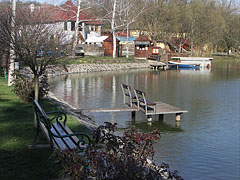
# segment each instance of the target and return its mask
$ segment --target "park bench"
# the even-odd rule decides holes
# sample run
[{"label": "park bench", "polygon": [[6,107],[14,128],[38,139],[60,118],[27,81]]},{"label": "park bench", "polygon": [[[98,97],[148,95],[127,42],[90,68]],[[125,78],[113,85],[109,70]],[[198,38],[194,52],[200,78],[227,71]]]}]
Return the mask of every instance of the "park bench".
[{"label": "park bench", "polygon": [[66,124],[67,118],[66,114],[64,112],[60,111],[45,112],[37,101],[33,99],[33,102],[37,120],[37,132],[34,140],[34,144],[36,142],[40,129],[41,129],[46,137],[50,144],[51,149],[58,148],[62,150],[68,149],[72,149],[76,148],[80,151],[84,150],[90,142],[90,137],[85,133],[81,132],[73,133]]},{"label": "park bench", "polygon": [[134,93],[132,93],[131,87],[127,85],[122,83],[121,85],[122,93],[123,91],[124,100],[124,104],[126,104],[131,107],[132,107],[135,102],[136,104],[136,97]]},{"label": "park bench", "polygon": [[135,95],[137,102],[137,107],[139,110],[144,112],[146,116],[147,115],[151,114],[156,113],[156,105],[158,105],[154,102],[150,101],[146,99],[146,95],[145,92],[135,89],[134,90]]}]

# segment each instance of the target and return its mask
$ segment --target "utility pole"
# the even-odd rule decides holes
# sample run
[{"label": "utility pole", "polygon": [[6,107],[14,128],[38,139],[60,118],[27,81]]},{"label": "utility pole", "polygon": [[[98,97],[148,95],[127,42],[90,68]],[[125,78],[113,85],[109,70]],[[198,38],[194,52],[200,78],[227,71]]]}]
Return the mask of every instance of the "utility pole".
[{"label": "utility pole", "polygon": [[14,70],[14,66],[15,62],[14,60],[15,56],[14,44],[15,42],[14,31],[15,27],[16,11],[16,0],[12,0],[12,11],[11,28],[11,39],[9,43],[10,43],[10,61],[8,75],[8,86],[11,86],[12,85],[12,81],[14,78],[13,74]]}]

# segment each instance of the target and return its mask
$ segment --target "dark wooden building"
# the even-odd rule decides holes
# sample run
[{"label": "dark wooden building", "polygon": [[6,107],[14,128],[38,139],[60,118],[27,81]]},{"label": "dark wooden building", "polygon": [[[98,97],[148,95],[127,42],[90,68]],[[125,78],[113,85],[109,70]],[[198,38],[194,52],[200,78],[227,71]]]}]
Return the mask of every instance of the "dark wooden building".
[{"label": "dark wooden building", "polygon": [[[104,41],[104,56],[113,56],[113,37],[112,35],[110,36],[106,39]],[[116,37],[116,55],[118,58],[119,54],[119,42],[120,42]]]},{"label": "dark wooden building", "polygon": [[148,58],[148,57],[150,53],[151,46],[151,42],[149,38],[145,35],[143,35],[139,36],[134,42],[135,42],[135,57],[138,58]]}]

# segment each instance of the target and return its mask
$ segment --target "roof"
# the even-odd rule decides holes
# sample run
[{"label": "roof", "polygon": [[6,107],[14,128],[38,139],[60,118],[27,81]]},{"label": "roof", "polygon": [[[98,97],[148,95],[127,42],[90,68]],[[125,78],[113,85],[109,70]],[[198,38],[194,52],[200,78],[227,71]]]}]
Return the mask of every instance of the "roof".
[{"label": "roof", "polygon": [[91,36],[93,37],[88,37],[85,42],[90,43],[101,43],[109,36],[102,36],[96,37],[98,36]]},{"label": "roof", "polygon": [[[113,40],[113,35],[110,35],[109,37],[104,40],[104,42],[112,42]],[[116,41],[119,42],[119,41],[116,37]]]},{"label": "roof", "polygon": [[[33,12],[31,12],[30,8],[19,9],[18,7],[17,11],[25,12],[23,13],[26,15],[34,16],[39,16],[39,20],[42,17],[44,17],[46,22],[54,23],[55,22],[61,22],[72,21],[76,21],[76,18],[77,8],[72,2],[68,0],[62,5],[60,7],[47,4],[48,5],[45,4],[41,6],[35,6]],[[79,20],[81,23],[82,21],[86,22],[86,24],[98,25],[102,25],[105,24],[101,22],[97,20],[97,19],[90,16],[86,13],[82,11],[80,11]]]},{"label": "roof", "polygon": [[[76,21],[76,19],[77,7],[69,0],[64,3],[66,4],[61,5],[59,9],[58,7],[58,12],[56,14],[56,21]],[[101,22],[90,16],[86,13],[80,10],[79,21],[87,21],[87,24],[97,24],[102,25],[105,24]]]},{"label": "roof", "polygon": [[121,41],[128,41],[133,42],[133,41],[137,39],[133,37],[128,37],[128,40],[127,37],[123,36],[117,36],[117,39]]},{"label": "roof", "polygon": [[146,35],[142,35],[137,38],[136,39],[135,41],[151,41]]}]

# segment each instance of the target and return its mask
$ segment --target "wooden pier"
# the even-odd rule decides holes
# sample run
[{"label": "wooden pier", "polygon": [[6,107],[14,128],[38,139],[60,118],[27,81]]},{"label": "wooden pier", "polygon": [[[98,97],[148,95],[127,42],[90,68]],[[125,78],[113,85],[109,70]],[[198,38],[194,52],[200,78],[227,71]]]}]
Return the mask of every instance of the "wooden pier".
[{"label": "wooden pier", "polygon": [[138,111],[138,109],[134,107],[123,107],[119,108],[100,108],[84,109],[79,110],[82,112],[86,111],[91,112],[133,112]]},{"label": "wooden pier", "polygon": [[170,67],[174,67],[174,68],[178,69],[178,65],[176,64],[167,64],[163,62],[158,62],[154,61],[152,62],[151,60],[150,64],[150,68],[153,69],[161,69],[166,70],[170,68]]},{"label": "wooden pier", "polygon": [[167,70],[168,66],[166,63],[154,61],[150,61],[150,68],[153,69],[160,69]]},{"label": "wooden pier", "polygon": [[[159,115],[159,119],[162,120],[164,117],[164,115],[171,114],[175,114],[176,116],[176,121],[180,121],[181,117],[181,114],[188,112],[188,111],[178,108],[168,104],[164,103],[160,101],[156,101],[155,104],[156,102],[156,108],[155,112],[149,112],[147,116],[148,116],[148,120],[151,121],[152,116],[155,115]],[[140,107],[139,110],[140,111],[144,113],[145,113],[145,109],[142,107]]]},{"label": "wooden pier", "polygon": [[143,92],[139,90],[134,89],[134,94],[132,91],[130,86],[123,84],[121,84],[121,86],[124,98],[124,103],[129,107],[111,108],[97,108],[81,109],[77,109],[73,112],[77,113],[88,112],[132,112],[132,118],[135,118],[136,112],[141,112],[145,114],[147,118],[148,121],[152,121],[152,116],[157,115],[158,115],[160,120],[163,120],[164,116],[164,115],[171,114],[175,114],[176,116],[176,122],[180,121],[181,114],[188,112],[188,111],[178,108],[160,101],[156,101],[152,102],[146,99],[146,94]]},{"label": "wooden pier", "polygon": [[[146,99],[146,94],[142,91],[134,89],[134,94],[132,91],[130,86],[123,84],[121,84],[121,86],[124,98],[124,104],[128,105],[129,107],[133,107],[138,109],[136,110],[143,112],[147,117],[148,121],[152,121],[152,116],[155,115],[159,115],[159,119],[163,119],[164,115],[169,114],[175,114],[176,116],[176,121],[180,121],[181,117],[181,114],[188,112],[188,111],[178,108],[168,104],[164,103],[160,101],[154,101],[152,102]],[[132,114],[133,118],[135,116],[135,112],[137,111],[133,111]]]}]

